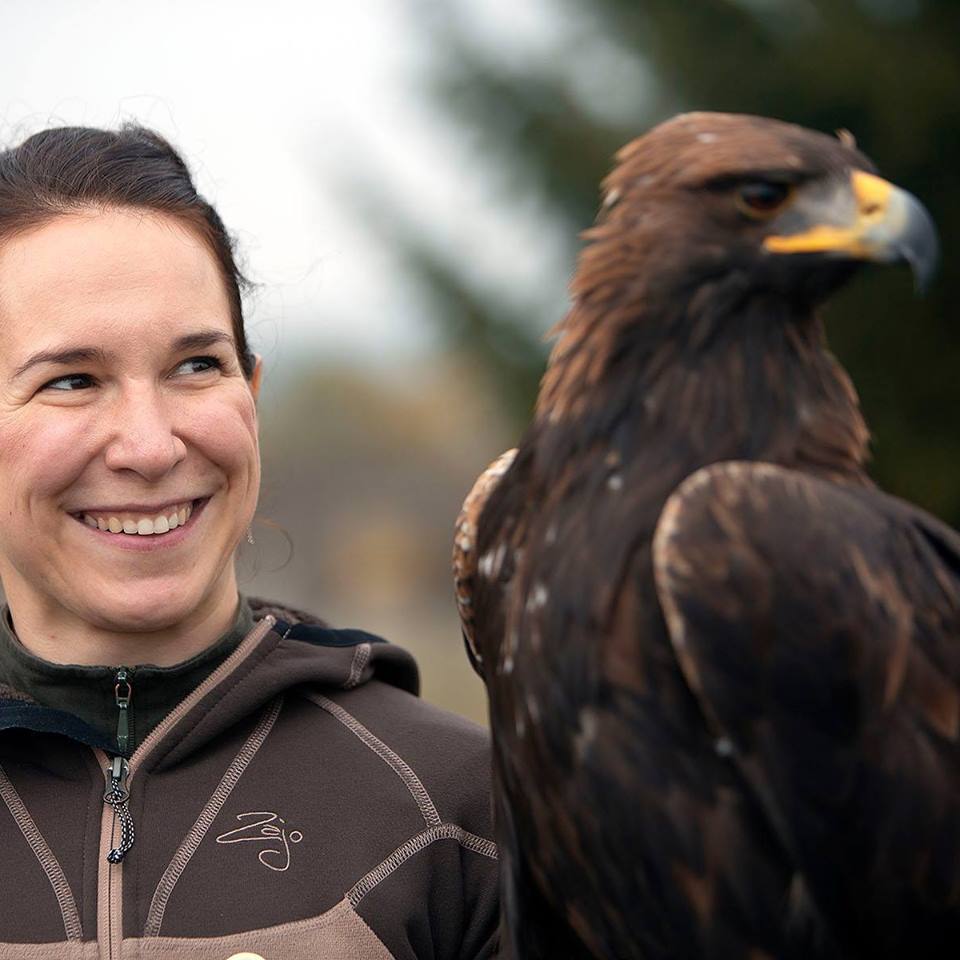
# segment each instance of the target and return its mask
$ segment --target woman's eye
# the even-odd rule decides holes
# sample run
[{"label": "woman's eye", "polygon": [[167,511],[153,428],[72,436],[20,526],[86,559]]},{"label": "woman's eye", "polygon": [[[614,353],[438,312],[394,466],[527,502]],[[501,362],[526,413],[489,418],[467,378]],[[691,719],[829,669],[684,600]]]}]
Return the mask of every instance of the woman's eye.
[{"label": "woman's eye", "polygon": [[92,385],[93,381],[91,376],[84,374],[69,374],[50,381],[42,386],[40,390],[47,390],[67,392],[85,389]]},{"label": "woman's eye", "polygon": [[201,356],[197,357],[192,357],[178,365],[176,372],[190,374],[203,373],[213,370],[221,370],[223,366],[222,362],[218,358],[207,356]]},{"label": "woman's eye", "polygon": [[769,181],[752,181],[741,185],[737,192],[737,202],[740,209],[751,217],[766,217],[776,212],[783,207],[792,194],[792,185]]}]

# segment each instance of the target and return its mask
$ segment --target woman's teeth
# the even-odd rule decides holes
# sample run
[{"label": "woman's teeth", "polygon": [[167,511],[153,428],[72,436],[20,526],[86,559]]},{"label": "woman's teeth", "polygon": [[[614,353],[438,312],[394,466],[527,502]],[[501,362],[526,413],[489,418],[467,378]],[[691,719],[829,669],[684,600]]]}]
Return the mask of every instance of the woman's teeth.
[{"label": "woman's teeth", "polygon": [[83,522],[102,531],[118,534],[137,535],[144,536],[165,533],[185,524],[192,514],[193,507],[192,503],[186,503],[169,509],[156,516],[137,516],[128,514],[99,516],[86,513],[82,515]]}]

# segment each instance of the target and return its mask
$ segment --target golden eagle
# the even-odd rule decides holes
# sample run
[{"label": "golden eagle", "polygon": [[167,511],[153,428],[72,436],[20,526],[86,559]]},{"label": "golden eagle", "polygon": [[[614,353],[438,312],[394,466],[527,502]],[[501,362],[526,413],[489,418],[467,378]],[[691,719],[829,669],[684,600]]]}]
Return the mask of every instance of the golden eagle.
[{"label": "golden eagle", "polygon": [[908,261],[921,283],[933,268],[938,246],[930,217],[917,200],[879,177],[848,133],[833,137],[765,118],[694,112],[663,123],[621,151],[572,283],[572,307],[560,326],[530,427],[519,446],[486,472],[468,498],[455,535],[457,591],[468,647],[488,689],[494,749],[496,819],[503,860],[504,939],[515,958],[721,958],[731,960],[956,956],[960,945],[960,536],[924,512],[879,490],[865,473],[869,436],[849,377],[826,348],[817,307],[865,261]]}]

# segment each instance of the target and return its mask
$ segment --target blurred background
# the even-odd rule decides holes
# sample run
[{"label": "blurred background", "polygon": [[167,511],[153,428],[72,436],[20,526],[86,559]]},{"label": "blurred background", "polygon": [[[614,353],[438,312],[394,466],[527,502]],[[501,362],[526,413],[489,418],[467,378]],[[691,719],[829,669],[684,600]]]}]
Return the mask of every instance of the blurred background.
[{"label": "blurred background", "polygon": [[679,110],[712,109],[766,114],[828,131],[846,127],[887,176],[920,196],[940,225],[944,256],[939,278],[923,300],[915,300],[907,271],[866,271],[827,310],[831,345],[855,378],[874,437],[874,473],[883,486],[960,525],[960,332],[955,317],[960,291],[960,3],[952,0],[359,0],[351,2],[156,0],[150,4],[96,0],[5,0],[0,8],[0,142],[6,146],[53,124],[113,125],[132,119],[155,127],[182,149],[202,188],[234,233],[253,288],[247,307],[252,340],[268,366],[260,413],[265,480],[253,545],[240,556],[242,590],[304,607],[341,626],[363,626],[413,650],[421,664],[426,698],[482,721],[484,694],[462,653],[449,573],[450,532],[462,497],[485,464],[518,439],[528,418],[547,350],[544,334],[562,315],[581,232],[596,213],[598,183],[618,146]]}]

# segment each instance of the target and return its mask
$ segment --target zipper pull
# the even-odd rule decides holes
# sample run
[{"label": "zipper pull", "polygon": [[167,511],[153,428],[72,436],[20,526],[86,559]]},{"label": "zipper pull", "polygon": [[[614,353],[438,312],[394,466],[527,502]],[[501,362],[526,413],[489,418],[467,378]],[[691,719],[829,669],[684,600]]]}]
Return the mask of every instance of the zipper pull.
[{"label": "zipper pull", "polygon": [[128,767],[126,759],[121,756],[114,756],[106,770],[107,788],[103,800],[114,809],[115,816],[120,820],[120,842],[118,846],[110,850],[107,856],[108,861],[113,864],[120,863],[132,847],[135,839],[134,825],[129,810],[129,793],[126,786]]},{"label": "zipper pull", "polygon": [[118,752],[124,755],[128,752],[129,740],[129,708],[132,698],[132,686],[130,680],[130,670],[124,666],[119,666],[115,678],[115,702],[118,710],[117,733]]}]

